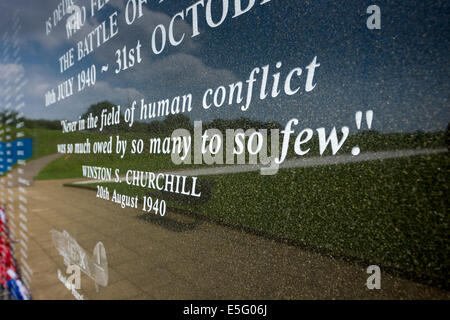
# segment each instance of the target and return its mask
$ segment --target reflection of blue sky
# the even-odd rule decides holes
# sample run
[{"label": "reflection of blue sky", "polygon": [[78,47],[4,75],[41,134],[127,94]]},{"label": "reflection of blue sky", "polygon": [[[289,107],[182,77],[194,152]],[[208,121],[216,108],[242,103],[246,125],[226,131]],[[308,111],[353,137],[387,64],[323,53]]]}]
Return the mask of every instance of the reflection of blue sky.
[{"label": "reflection of blue sky", "polygon": [[[63,74],[59,74],[58,58],[114,10],[109,5],[102,14],[88,21],[87,25],[69,41],[65,38],[64,22],[60,23],[49,37],[45,35],[44,23],[59,1],[4,1],[0,4],[1,30],[6,30],[11,11],[19,10],[22,18],[21,42],[22,46],[22,63],[29,78],[26,115],[32,118],[65,118],[74,119],[92,103],[107,99],[119,104],[144,96],[149,102],[190,92],[194,93],[194,109],[191,115],[192,120],[208,120],[219,117],[234,118],[242,116],[263,120],[275,120],[283,124],[293,117],[299,118],[303,126],[354,125],[354,113],[358,110],[373,109],[375,113],[374,130],[386,131],[443,130],[450,120],[448,75],[450,70],[449,53],[450,45],[449,6],[447,1],[401,1],[405,4],[382,1],[377,3],[382,9],[382,31],[372,31],[365,28],[366,18],[365,10],[371,1],[313,1],[277,1],[261,6],[236,19],[228,19],[219,28],[209,29],[200,15],[200,36],[188,39],[179,47],[168,49],[160,56],[151,55],[149,45],[153,28],[160,23],[167,25],[171,16],[195,1],[149,1],[144,17],[131,27],[127,25],[119,12],[119,35]],[[282,94],[278,98],[261,101],[255,96],[248,111],[242,113],[236,105],[204,111],[201,105],[202,93],[208,88],[241,80],[245,81],[253,68],[282,61],[284,74],[296,66],[304,68],[317,54],[320,65],[316,73],[317,87],[310,93],[302,92],[290,98]],[[126,71],[117,76],[111,70],[107,75],[99,73],[97,86],[48,108],[44,107],[43,97],[46,90],[94,62],[98,65],[109,63],[111,68],[115,62],[114,52],[125,44],[134,45],[138,39],[142,41],[144,62],[132,71]],[[123,1],[111,0],[113,7],[123,8]],[[179,25],[180,30],[190,30],[188,23]],[[79,4],[89,5],[89,1],[77,0]],[[0,61],[3,66],[8,62]]]}]

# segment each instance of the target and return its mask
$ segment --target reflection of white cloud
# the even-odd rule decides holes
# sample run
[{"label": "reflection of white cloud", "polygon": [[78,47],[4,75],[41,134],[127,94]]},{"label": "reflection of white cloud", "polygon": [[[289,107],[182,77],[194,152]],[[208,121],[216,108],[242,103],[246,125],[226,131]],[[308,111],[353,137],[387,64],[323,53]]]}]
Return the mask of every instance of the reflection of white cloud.
[{"label": "reflection of white cloud", "polygon": [[[40,118],[44,117],[53,118],[61,117],[66,119],[75,118],[82,113],[92,104],[104,100],[108,100],[114,103],[123,105],[144,98],[148,101],[189,93],[193,94],[195,99],[201,99],[201,92],[209,88],[214,88],[220,85],[226,85],[240,80],[230,71],[225,69],[218,69],[205,65],[201,59],[192,55],[181,53],[177,53],[158,60],[148,62],[125,75],[118,81],[98,80],[94,87],[87,88],[81,93],[75,92],[75,94],[67,99],[45,108],[44,103],[44,96],[47,91],[55,87],[64,80],[64,76],[59,74],[49,75],[47,70],[41,66],[32,66],[28,73],[29,81],[26,91],[27,98],[30,102],[27,117]],[[114,77],[110,79],[118,79]]]},{"label": "reflection of white cloud", "polygon": [[[45,108],[45,94],[48,90],[55,89],[57,85],[63,81],[64,77],[58,74],[49,75],[47,70],[43,66],[33,65],[27,66],[26,71],[22,65],[14,64],[0,64],[0,80],[2,82],[14,80],[19,74],[25,74],[27,82],[20,92],[24,94],[25,102],[25,107],[21,110],[27,118],[52,119],[77,119],[91,104],[106,100],[124,106],[134,99],[143,98],[143,94],[133,87],[114,86],[105,81],[98,81],[94,87],[87,88],[82,92],[75,91],[74,95]],[[0,90],[0,102],[10,91]]]},{"label": "reflection of white cloud", "polygon": [[[22,52],[39,59],[26,61],[26,76],[28,80],[25,90],[27,105],[26,109],[27,117],[34,118],[76,118],[92,104],[104,100],[123,105],[142,97],[150,101],[191,92],[197,97],[196,93],[211,87],[234,82],[238,80],[229,70],[214,68],[195,55],[200,49],[202,42],[201,38],[191,38],[192,27],[188,21],[177,19],[175,25],[175,38],[179,39],[185,33],[183,44],[176,47],[167,46],[164,53],[170,55],[154,55],[150,47],[152,33],[156,26],[161,24],[168,28],[173,15],[151,10],[144,5],[143,16],[129,27],[124,21],[125,1],[109,2],[104,15],[97,15],[93,18],[88,17],[85,25],[71,39],[67,39],[65,24],[67,15],[47,36],[45,32],[45,21],[54,10],[54,4],[44,3],[39,6],[33,6],[33,10],[27,10],[27,4],[17,3],[21,18],[20,44]],[[119,34],[100,47],[95,49],[87,58],[80,62],[76,61],[74,66],[62,74],[59,71],[58,58],[71,47],[76,48],[77,42],[81,40],[110,14],[116,10],[119,10]],[[77,73],[92,63],[97,64],[97,82],[94,87],[89,88],[49,107],[45,107],[44,98],[46,92],[72,76],[76,77]],[[125,46],[135,45],[138,39],[141,41],[143,62],[126,72],[115,75],[112,67],[115,63],[114,51]],[[100,65],[110,64],[111,72],[100,74]],[[19,68],[19,66],[8,66],[0,65],[0,77],[4,76],[6,68]],[[75,3],[89,7],[89,0],[76,0]],[[34,3],[26,1],[30,6]],[[2,3],[0,9],[5,9]]]},{"label": "reflection of white cloud", "polygon": [[[142,46],[141,53],[144,63],[139,65],[139,69],[146,69],[149,64],[161,57],[153,54],[151,47],[152,34],[157,25],[162,24],[168,29],[172,17],[167,14],[161,12],[153,11],[143,6],[143,16],[135,21],[132,25],[128,26],[125,21],[124,15],[125,7],[125,3],[113,7],[120,12],[118,20],[119,30],[118,35],[111,39],[105,44],[99,48],[94,49],[93,55],[95,62],[103,65],[117,61],[114,52],[122,47],[126,44],[129,49],[132,46],[136,46],[138,39]],[[189,36],[192,32],[192,26],[185,20],[177,19],[174,25],[174,35],[175,39],[180,39],[185,34],[183,41],[178,47],[171,47],[167,39],[165,53],[169,52],[171,53],[175,52],[194,53],[199,49],[201,43],[199,39],[193,39]],[[125,81],[134,77],[128,74],[120,74]],[[95,27],[88,29],[83,29],[83,37]],[[71,44],[76,48],[75,44]]]},{"label": "reflection of white cloud", "polygon": [[[161,24],[165,26],[167,33],[172,17],[167,14],[160,12],[151,10],[146,7],[143,7],[143,16],[132,25],[137,29],[133,31],[139,37],[146,39],[151,39],[152,34],[156,26]],[[192,31],[192,26],[185,20],[177,18],[174,24],[174,35],[175,39],[181,39],[182,35],[185,34],[181,47],[182,47],[184,52],[188,51],[190,52],[198,47],[198,41],[194,41],[191,37]],[[125,2],[113,7],[119,10],[124,14],[125,10]],[[124,26],[126,27],[125,21],[121,21]]]},{"label": "reflection of white cloud", "polygon": [[148,70],[151,70],[152,76],[157,77],[160,82],[164,85],[178,84],[182,86],[194,89],[206,89],[223,84],[224,85],[238,81],[237,77],[230,71],[226,69],[219,69],[208,66],[199,58],[192,55],[181,53],[177,53],[157,61],[150,66]]},{"label": "reflection of white cloud", "polygon": [[88,100],[96,102],[106,100],[110,101],[117,104],[127,104],[134,99],[142,98],[144,95],[135,88],[129,88],[115,87],[111,86],[108,82],[97,82],[94,88],[90,89],[91,91],[88,96]]},{"label": "reflection of white cloud", "polygon": [[22,89],[25,84],[24,81],[24,68],[21,64],[11,63],[5,63],[7,64],[0,63],[0,83],[1,81],[0,90],[0,108],[4,107],[9,108],[14,101],[15,98],[22,93]]},{"label": "reflection of white cloud", "polygon": [[50,35],[46,35],[45,28],[45,22],[53,13],[53,11],[56,7],[55,2],[51,3],[51,1],[41,1],[37,6],[34,0],[33,2],[27,0],[15,2],[12,6],[12,4],[3,0],[0,4],[0,29],[11,30],[11,11],[13,11],[11,7],[14,6],[15,10],[18,14],[19,18],[20,31],[20,35],[19,39],[21,48],[33,51],[36,50],[35,44],[39,44],[39,49],[43,49],[50,53],[57,48],[68,44],[64,22],[67,16],[53,29]]},{"label": "reflection of white cloud", "polygon": [[[53,12],[47,8],[46,10],[33,11],[24,9],[21,13],[21,24],[26,33],[22,33],[21,39],[28,48],[32,48],[31,44],[38,44],[40,48],[52,54],[59,48],[64,48],[65,51],[72,46],[76,51],[76,43],[82,40],[100,24],[106,20],[109,25],[109,17],[97,15],[93,17],[88,16],[81,30],[77,31],[69,40],[67,37],[65,23],[68,17],[67,15],[51,31],[49,35],[46,34],[43,21],[36,17],[41,17],[45,20],[46,15]],[[167,14],[151,10],[143,6],[143,14],[142,18],[136,20],[133,25],[129,26],[125,23],[125,3],[122,2],[116,5],[109,3],[114,10],[106,11],[111,15],[116,9],[118,12],[118,18],[119,34],[103,45],[109,48],[108,50],[121,48],[124,44],[122,39],[141,39],[141,42],[150,42],[152,33],[157,25],[163,24],[167,29],[172,18]],[[192,26],[187,22],[177,18],[174,29],[174,37],[179,40],[184,32],[185,34],[184,40],[181,46],[184,52],[191,52],[198,47],[198,41],[194,41],[189,35],[192,31]],[[96,60],[105,63],[109,62],[110,57],[103,55],[96,55]],[[86,7],[89,14],[91,4],[79,2]],[[58,57],[64,52],[58,50]],[[131,28],[133,32],[128,32]]]},{"label": "reflection of white cloud", "polygon": [[120,105],[124,108],[134,99],[142,98],[144,95],[134,88],[113,87],[107,82],[97,82],[95,86],[87,89],[82,93],[75,92],[73,96],[58,102],[48,107],[44,107],[44,96],[46,91],[53,87],[49,84],[52,80],[37,76],[31,79],[27,94],[27,98],[30,102],[24,112],[28,118],[65,119],[75,119],[84,112],[92,104],[102,101],[107,100],[113,103]]},{"label": "reflection of white cloud", "polygon": [[22,65],[13,63],[5,64],[0,63],[0,80],[9,80],[13,79],[18,76],[25,71]]}]

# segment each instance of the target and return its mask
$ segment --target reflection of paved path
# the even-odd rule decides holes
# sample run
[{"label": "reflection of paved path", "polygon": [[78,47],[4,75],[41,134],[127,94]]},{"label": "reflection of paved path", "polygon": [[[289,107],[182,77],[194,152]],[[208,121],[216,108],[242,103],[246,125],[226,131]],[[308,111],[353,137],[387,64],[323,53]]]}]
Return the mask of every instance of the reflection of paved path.
[{"label": "reflection of paved path", "polygon": [[[45,156],[35,160],[31,160],[26,162],[26,166],[20,166],[20,168],[24,169],[24,172],[19,176],[22,178],[26,180],[31,184],[33,183],[33,178],[38,174],[40,170],[46,166],[48,164],[63,155],[59,154],[53,154],[51,155]],[[18,187],[19,183],[16,177],[13,179],[11,179],[12,185],[9,185],[13,187]],[[16,173],[18,169],[16,169],[12,172]]]},{"label": "reflection of paved path", "polygon": [[[420,149],[402,150],[390,151],[370,152],[358,155],[358,156],[345,155],[316,157],[309,157],[290,159],[283,162],[279,167],[280,169],[293,168],[301,168],[327,165],[351,163],[376,160],[382,160],[406,157],[442,153],[449,151],[445,148],[441,148],[437,149]],[[238,173],[245,172],[260,171],[262,165],[250,165],[234,165],[196,169],[186,169],[172,172],[174,173],[190,176],[212,175]],[[90,183],[105,182],[100,180],[85,180],[73,182],[75,184],[88,184]],[[114,182],[114,180],[110,180],[110,182]],[[123,176],[121,180],[125,179]]]},{"label": "reflection of paved path", "polygon": [[289,298],[450,298],[450,293],[382,274],[382,290],[370,291],[365,287],[367,276],[364,269],[359,266],[231,229],[169,212],[161,220],[149,215],[142,215],[142,211],[134,209],[124,210],[114,203],[96,198],[95,192],[74,188],[66,188],[61,185],[74,180],[37,181],[27,189],[30,238],[28,252],[28,263],[33,270],[32,288],[35,299],[69,299],[73,297],[57,278],[57,269],[64,271],[63,261],[52,243],[50,229],[67,230],[90,255],[98,240],[104,243],[108,260],[110,280],[108,286],[97,293],[93,281],[83,274],[80,293],[89,299],[102,298],[122,299],[133,298],[165,299],[254,298],[278,299]]}]

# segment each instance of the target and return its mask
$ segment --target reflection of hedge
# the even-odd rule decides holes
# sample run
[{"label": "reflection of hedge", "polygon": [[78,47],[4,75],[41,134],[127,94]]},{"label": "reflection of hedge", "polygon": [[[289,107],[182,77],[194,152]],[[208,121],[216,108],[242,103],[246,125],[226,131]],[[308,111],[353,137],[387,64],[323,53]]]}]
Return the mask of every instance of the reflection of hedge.
[{"label": "reflection of hedge", "polygon": [[180,203],[171,203],[181,208],[191,210],[233,225],[241,226],[294,241],[316,249],[322,249],[337,255],[342,255],[373,264],[377,264],[386,270],[396,270],[407,276],[446,288],[450,288],[448,276],[450,272],[450,218],[448,214],[450,187],[450,163],[448,154],[436,155],[300,169],[286,169],[273,176],[262,176],[257,172],[211,176],[214,181],[214,192],[210,200],[196,207]]},{"label": "reflection of hedge", "polygon": [[[201,197],[195,197],[184,195],[180,193],[174,193],[162,191],[148,193],[152,196],[162,199],[182,204],[191,205],[198,205],[203,204],[207,202],[211,199],[214,189],[214,181],[211,179],[202,178],[198,178],[196,188],[196,192],[201,192]],[[186,182],[185,190],[191,190],[192,186],[192,179],[188,178]]]},{"label": "reflection of hedge", "polygon": [[[201,199],[165,193],[151,195],[166,200],[168,206],[193,212],[226,224],[253,230],[257,232],[288,240],[317,250],[344,256],[367,263],[380,265],[383,270],[399,270],[401,274],[449,289],[450,257],[450,215],[448,215],[450,186],[450,163],[448,154],[434,155],[337,165],[281,170],[274,176],[263,176],[256,172],[209,176],[198,178],[203,192]],[[148,195],[148,189],[112,183],[105,185],[126,194]]]}]

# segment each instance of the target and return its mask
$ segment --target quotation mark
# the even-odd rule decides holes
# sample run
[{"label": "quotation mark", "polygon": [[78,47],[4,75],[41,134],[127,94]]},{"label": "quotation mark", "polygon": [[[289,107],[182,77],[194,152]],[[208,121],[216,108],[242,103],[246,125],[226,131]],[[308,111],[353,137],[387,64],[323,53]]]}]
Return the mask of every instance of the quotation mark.
[{"label": "quotation mark", "polygon": [[[366,117],[366,121],[368,129],[370,130],[372,126],[373,115],[373,111],[371,110],[369,110],[365,112]],[[362,111],[357,111],[355,115],[355,119],[357,128],[359,130],[361,129],[362,115],[363,114]],[[356,147],[353,147],[351,152],[353,156],[356,156],[360,154],[360,149],[358,146],[354,146]]]}]

